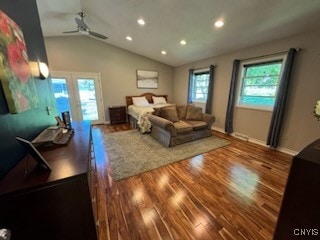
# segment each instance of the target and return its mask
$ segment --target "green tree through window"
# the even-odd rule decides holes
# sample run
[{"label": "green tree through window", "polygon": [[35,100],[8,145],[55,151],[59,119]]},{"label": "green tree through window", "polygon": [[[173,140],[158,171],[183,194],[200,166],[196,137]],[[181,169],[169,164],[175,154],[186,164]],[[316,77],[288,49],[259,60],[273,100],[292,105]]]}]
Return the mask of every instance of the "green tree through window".
[{"label": "green tree through window", "polygon": [[260,106],[270,108],[272,108],[274,104],[280,77],[282,65],[282,59],[277,61],[247,65],[243,65],[243,71],[242,82],[239,97],[239,105],[256,106]]}]

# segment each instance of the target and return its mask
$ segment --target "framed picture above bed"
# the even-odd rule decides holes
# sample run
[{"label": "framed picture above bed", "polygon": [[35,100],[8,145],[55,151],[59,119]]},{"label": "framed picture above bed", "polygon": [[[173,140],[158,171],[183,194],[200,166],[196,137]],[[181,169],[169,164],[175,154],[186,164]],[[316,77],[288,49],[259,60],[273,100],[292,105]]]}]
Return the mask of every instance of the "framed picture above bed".
[{"label": "framed picture above bed", "polygon": [[152,89],[157,89],[158,87],[158,73],[157,71],[143,70],[137,70],[137,88]]}]

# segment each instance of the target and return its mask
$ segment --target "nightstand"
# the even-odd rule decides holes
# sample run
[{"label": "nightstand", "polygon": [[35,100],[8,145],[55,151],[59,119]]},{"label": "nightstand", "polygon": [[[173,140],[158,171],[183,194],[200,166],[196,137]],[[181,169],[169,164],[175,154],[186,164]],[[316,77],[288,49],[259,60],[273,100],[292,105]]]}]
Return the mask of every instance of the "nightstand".
[{"label": "nightstand", "polygon": [[127,122],[127,118],[126,107],[124,106],[110,106],[109,109],[110,123],[113,124],[119,123],[123,123]]}]

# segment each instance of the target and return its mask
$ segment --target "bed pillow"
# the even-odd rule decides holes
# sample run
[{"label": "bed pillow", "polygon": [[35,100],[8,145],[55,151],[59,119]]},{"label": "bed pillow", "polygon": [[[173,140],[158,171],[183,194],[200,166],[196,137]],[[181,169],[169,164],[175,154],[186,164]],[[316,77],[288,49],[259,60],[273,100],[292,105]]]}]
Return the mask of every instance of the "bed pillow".
[{"label": "bed pillow", "polygon": [[165,107],[161,108],[161,116],[166,119],[172,122],[177,122],[179,121],[176,108],[175,106],[168,106],[170,107]]},{"label": "bed pillow", "polygon": [[147,101],[146,97],[132,97],[132,101],[134,106],[149,106],[149,102]]},{"label": "bed pillow", "polygon": [[152,96],[153,102],[155,104],[166,104],[167,102],[165,98],[164,97],[160,97]]},{"label": "bed pillow", "polygon": [[193,106],[194,105],[188,105],[187,107],[186,120],[196,120],[201,121],[202,119],[202,108]]}]

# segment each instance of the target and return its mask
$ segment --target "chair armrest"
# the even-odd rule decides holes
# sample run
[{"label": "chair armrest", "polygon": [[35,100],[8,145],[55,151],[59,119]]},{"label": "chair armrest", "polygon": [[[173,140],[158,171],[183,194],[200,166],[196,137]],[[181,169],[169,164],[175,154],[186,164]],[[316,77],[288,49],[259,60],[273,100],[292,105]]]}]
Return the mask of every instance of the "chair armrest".
[{"label": "chair armrest", "polygon": [[172,122],[164,118],[153,115],[150,115],[149,117],[149,121],[153,124],[151,125],[155,125],[170,132],[171,136],[176,136],[177,134],[176,130]]},{"label": "chair armrest", "polygon": [[202,116],[203,121],[207,123],[209,129],[211,129],[211,127],[215,120],[215,116],[211,115],[212,114],[203,113]]}]

